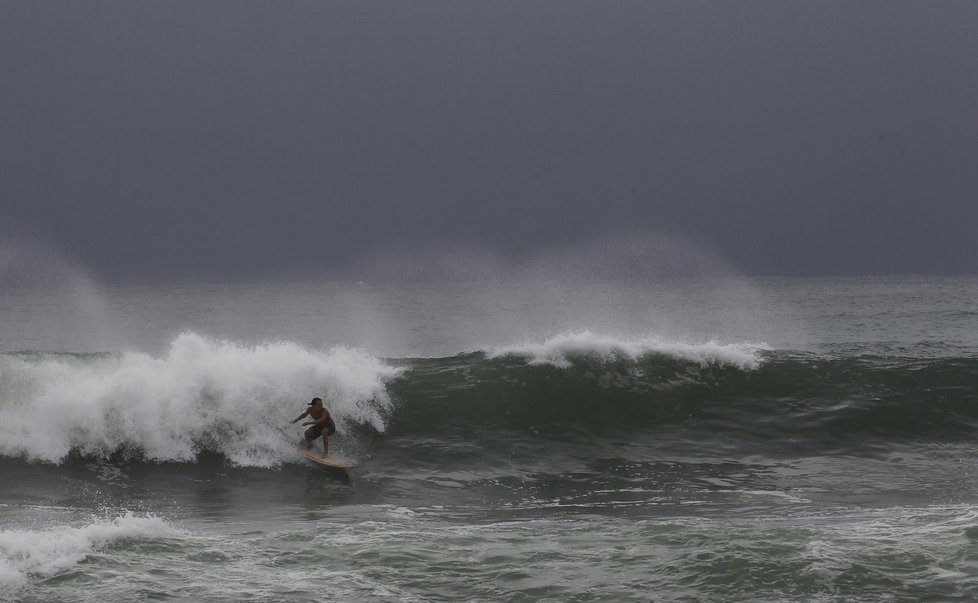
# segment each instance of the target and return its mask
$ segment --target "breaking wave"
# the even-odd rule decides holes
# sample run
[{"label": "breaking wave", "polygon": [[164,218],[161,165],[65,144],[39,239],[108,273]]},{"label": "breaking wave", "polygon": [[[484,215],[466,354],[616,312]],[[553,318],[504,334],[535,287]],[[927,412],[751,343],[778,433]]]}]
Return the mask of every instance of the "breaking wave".
[{"label": "breaking wave", "polygon": [[283,434],[283,426],[302,411],[307,400],[316,395],[326,398],[339,426],[363,422],[379,432],[385,430],[382,412],[389,402],[385,386],[400,370],[364,352],[347,348],[314,351],[286,341],[249,347],[187,333],[176,338],[161,358],[135,352],[118,355],[23,353],[0,356],[0,454],[54,462],[62,461],[71,451],[99,457],[126,451],[154,461],[189,461],[205,450],[220,453],[236,464],[264,466],[278,463],[292,450],[291,433]]},{"label": "breaking wave", "polygon": [[721,433],[727,446],[740,446],[744,454],[772,454],[789,449],[835,450],[872,445],[879,441],[972,438],[978,433],[978,359],[969,357],[916,358],[871,356],[831,356],[775,349],[759,343],[678,342],[653,338],[619,339],[584,332],[553,337],[543,342],[505,346],[440,358],[383,359],[360,350],[341,347],[315,351],[287,341],[246,346],[187,333],[176,338],[160,358],[135,352],[117,355],[26,353],[0,355],[0,455],[57,463],[71,454],[100,457],[123,455],[151,461],[195,462],[202,453],[216,453],[235,465],[271,467],[294,459],[295,431],[288,424],[315,394],[324,397],[339,426],[339,452],[362,452],[385,435],[505,449],[509,437],[559,441],[582,437],[628,441],[648,437],[658,442],[670,439],[708,448]]}]

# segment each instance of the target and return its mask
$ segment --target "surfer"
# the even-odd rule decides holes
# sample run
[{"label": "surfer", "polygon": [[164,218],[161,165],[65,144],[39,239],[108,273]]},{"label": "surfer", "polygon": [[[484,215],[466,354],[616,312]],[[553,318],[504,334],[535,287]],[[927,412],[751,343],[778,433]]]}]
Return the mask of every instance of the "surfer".
[{"label": "surfer", "polygon": [[307,449],[311,450],[313,447],[313,441],[322,435],[323,449],[323,458],[328,457],[328,437],[334,434],[336,430],[335,424],[328,410],[323,406],[323,402],[321,398],[317,397],[308,403],[309,408],[295,419],[290,422],[293,424],[306,417],[310,417],[312,420],[301,423],[303,426],[310,425],[311,427],[305,431],[304,436]]}]

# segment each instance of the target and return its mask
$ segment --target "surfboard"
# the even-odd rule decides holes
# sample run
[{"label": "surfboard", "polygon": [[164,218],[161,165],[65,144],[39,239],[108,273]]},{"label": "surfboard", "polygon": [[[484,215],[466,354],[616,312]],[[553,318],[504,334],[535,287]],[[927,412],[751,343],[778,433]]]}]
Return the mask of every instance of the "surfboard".
[{"label": "surfboard", "polygon": [[355,467],[355,464],[346,461],[335,457],[322,457],[319,453],[300,447],[298,449],[303,452],[307,459],[323,466],[338,469],[349,469]]}]

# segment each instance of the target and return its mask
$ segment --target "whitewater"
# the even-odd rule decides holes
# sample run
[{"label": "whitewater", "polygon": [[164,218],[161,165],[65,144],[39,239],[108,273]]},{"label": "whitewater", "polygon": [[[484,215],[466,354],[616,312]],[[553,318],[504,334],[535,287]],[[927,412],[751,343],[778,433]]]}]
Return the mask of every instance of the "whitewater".
[{"label": "whitewater", "polygon": [[0,428],[0,454],[59,463],[72,451],[91,457],[129,450],[153,461],[192,461],[202,449],[220,453],[236,464],[268,466],[292,455],[293,447],[277,428],[283,407],[316,394],[328,396],[340,421],[359,421],[384,431],[380,413],[390,405],[384,386],[399,370],[363,352],[339,347],[317,353],[292,343],[271,343],[248,347],[187,333],[178,336],[160,358],[137,352],[118,354],[11,354],[0,359],[0,382],[4,383]]}]

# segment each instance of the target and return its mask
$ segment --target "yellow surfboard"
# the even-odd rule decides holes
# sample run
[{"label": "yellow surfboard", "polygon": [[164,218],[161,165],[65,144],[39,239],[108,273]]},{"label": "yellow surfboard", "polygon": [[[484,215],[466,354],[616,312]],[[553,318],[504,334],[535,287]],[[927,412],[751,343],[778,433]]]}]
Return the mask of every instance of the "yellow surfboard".
[{"label": "yellow surfboard", "polygon": [[306,458],[320,465],[337,469],[349,469],[355,467],[355,464],[346,461],[335,457],[324,457],[317,452],[300,447],[299,450],[305,454]]}]

